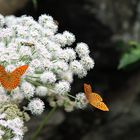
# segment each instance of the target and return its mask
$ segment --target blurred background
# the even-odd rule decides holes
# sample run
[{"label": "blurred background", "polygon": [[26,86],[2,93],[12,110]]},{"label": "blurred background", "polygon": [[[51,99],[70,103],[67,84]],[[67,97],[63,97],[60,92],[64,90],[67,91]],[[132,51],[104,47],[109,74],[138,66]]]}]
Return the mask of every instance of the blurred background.
[{"label": "blurred background", "polygon": [[[54,114],[49,123],[43,130],[37,140],[94,140],[140,140],[139,131],[140,133],[140,43],[139,45],[140,37],[140,0],[99,0],[100,1],[94,0],[0,0],[0,12],[4,15],[8,15],[12,14],[16,16],[20,16],[24,14],[33,16],[36,20],[42,14],[46,13],[54,17],[54,18],[59,24],[59,32],[66,30],[70,31],[76,35],[77,42],[84,42],[88,44],[91,51],[91,55],[95,62],[95,68],[89,72],[87,77],[79,80],[75,76],[75,81],[72,86],[72,91],[73,95],[78,92],[83,90],[83,84],[88,83],[92,84],[94,90],[101,94],[105,102],[110,107],[110,112],[103,112],[90,107],[85,110],[76,110],[70,113],[67,113],[62,110],[59,110]],[[34,133],[38,125],[47,113],[46,111],[42,116],[33,118],[28,124],[29,130],[24,140],[30,140],[30,136]]]}]

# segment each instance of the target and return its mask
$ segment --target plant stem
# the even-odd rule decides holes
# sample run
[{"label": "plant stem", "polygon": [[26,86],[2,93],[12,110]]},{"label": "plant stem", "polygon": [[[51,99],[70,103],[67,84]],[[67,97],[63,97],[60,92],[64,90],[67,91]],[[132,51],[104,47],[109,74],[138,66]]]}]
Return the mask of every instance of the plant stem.
[{"label": "plant stem", "polygon": [[49,113],[40,124],[39,126],[33,135],[31,139],[32,140],[36,140],[38,135],[39,135],[43,128],[48,122],[49,118],[52,116],[56,109],[56,107],[52,108],[52,109]]},{"label": "plant stem", "polygon": [[74,99],[77,98],[75,96],[68,94],[67,93],[68,96]]}]

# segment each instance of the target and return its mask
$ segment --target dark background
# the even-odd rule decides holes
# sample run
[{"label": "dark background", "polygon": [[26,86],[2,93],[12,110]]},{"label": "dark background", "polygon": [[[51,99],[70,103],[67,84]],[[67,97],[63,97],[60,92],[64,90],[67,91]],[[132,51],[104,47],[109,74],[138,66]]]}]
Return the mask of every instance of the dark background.
[{"label": "dark background", "polygon": [[[89,72],[86,78],[80,80],[76,78],[72,86],[72,94],[82,90],[83,88],[83,83],[88,83],[92,84],[94,90],[98,92],[103,96],[104,100],[110,109],[110,112],[103,112],[90,107],[85,110],[77,110],[71,113],[67,113],[62,110],[58,110],[51,119],[48,125],[43,130],[37,140],[101,140],[140,140],[140,93],[140,71],[139,66],[129,69],[118,70],[117,68],[120,60],[120,57],[124,49],[123,46],[119,45],[121,41],[126,42],[130,40],[140,41],[140,0],[116,0],[118,1],[111,0],[38,0],[38,4],[35,10],[32,1],[28,1],[23,8],[18,9],[14,13],[14,15],[19,16],[25,14],[33,16],[36,19],[42,14],[46,13],[54,17],[59,23],[59,32],[66,30],[70,31],[76,35],[77,42],[85,42],[90,46],[91,54],[95,61],[95,68]],[[47,113],[44,113],[44,116],[33,118],[29,124],[29,131],[24,140],[28,140],[40,122]],[[20,1],[18,3],[20,6]]]}]

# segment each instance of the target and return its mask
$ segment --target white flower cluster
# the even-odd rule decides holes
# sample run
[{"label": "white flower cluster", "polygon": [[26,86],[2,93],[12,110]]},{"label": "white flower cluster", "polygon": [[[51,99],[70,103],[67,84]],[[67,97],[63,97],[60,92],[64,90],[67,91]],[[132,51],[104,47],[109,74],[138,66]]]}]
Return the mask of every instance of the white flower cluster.
[{"label": "white flower cluster", "polygon": [[[21,77],[21,81],[19,85],[16,89],[12,90],[10,94],[0,85],[0,103],[9,102],[13,102],[18,104],[26,99],[29,101],[26,109],[30,111],[34,115],[39,115],[45,110],[45,105],[41,98],[47,99],[47,100],[51,106],[63,106],[66,111],[71,111],[75,108],[84,108],[87,103],[85,100],[85,95],[81,93],[76,95],[75,99],[70,93],[71,88],[71,84],[73,80],[74,75],[77,75],[80,79],[86,76],[88,71],[94,67],[94,61],[89,55],[90,51],[88,45],[84,43],[78,43],[75,48],[69,47],[76,41],[75,37],[71,32],[65,31],[62,33],[57,33],[58,29],[58,26],[55,20],[50,16],[44,14],[39,17],[38,21],[35,21],[32,17],[28,16],[23,16],[19,17],[9,16],[3,17],[5,16],[0,15],[0,64],[5,67],[6,72],[12,72],[16,68],[23,65],[27,65],[29,66],[25,74]],[[9,123],[13,123],[20,120],[12,120],[13,121]],[[14,130],[14,125],[12,125],[10,129]],[[1,129],[0,134],[1,135],[3,134]]]},{"label": "white flower cluster", "polygon": [[6,134],[7,132],[6,133],[7,129],[6,131],[7,128],[10,133],[11,133],[11,137],[12,135],[14,136],[10,139],[13,140],[21,140],[23,139],[24,131],[24,125],[23,121],[19,118],[18,117],[14,119],[10,120],[5,120],[5,115],[7,114],[0,114],[0,139],[4,139],[2,138],[6,136],[3,136],[8,134]]}]

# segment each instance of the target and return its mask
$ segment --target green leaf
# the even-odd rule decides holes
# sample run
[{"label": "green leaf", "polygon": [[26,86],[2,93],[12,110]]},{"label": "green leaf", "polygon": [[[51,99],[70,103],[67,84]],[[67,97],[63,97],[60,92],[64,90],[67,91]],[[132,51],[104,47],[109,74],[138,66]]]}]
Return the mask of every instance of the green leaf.
[{"label": "green leaf", "polygon": [[121,69],[127,67],[127,66],[135,63],[139,61],[140,59],[140,44],[136,44],[135,42],[136,47],[135,45],[135,48],[130,48],[129,52],[124,53],[121,59],[119,64],[118,69]]},{"label": "green leaf", "polygon": [[37,8],[37,4],[38,4],[37,0],[32,0],[35,10]]}]

